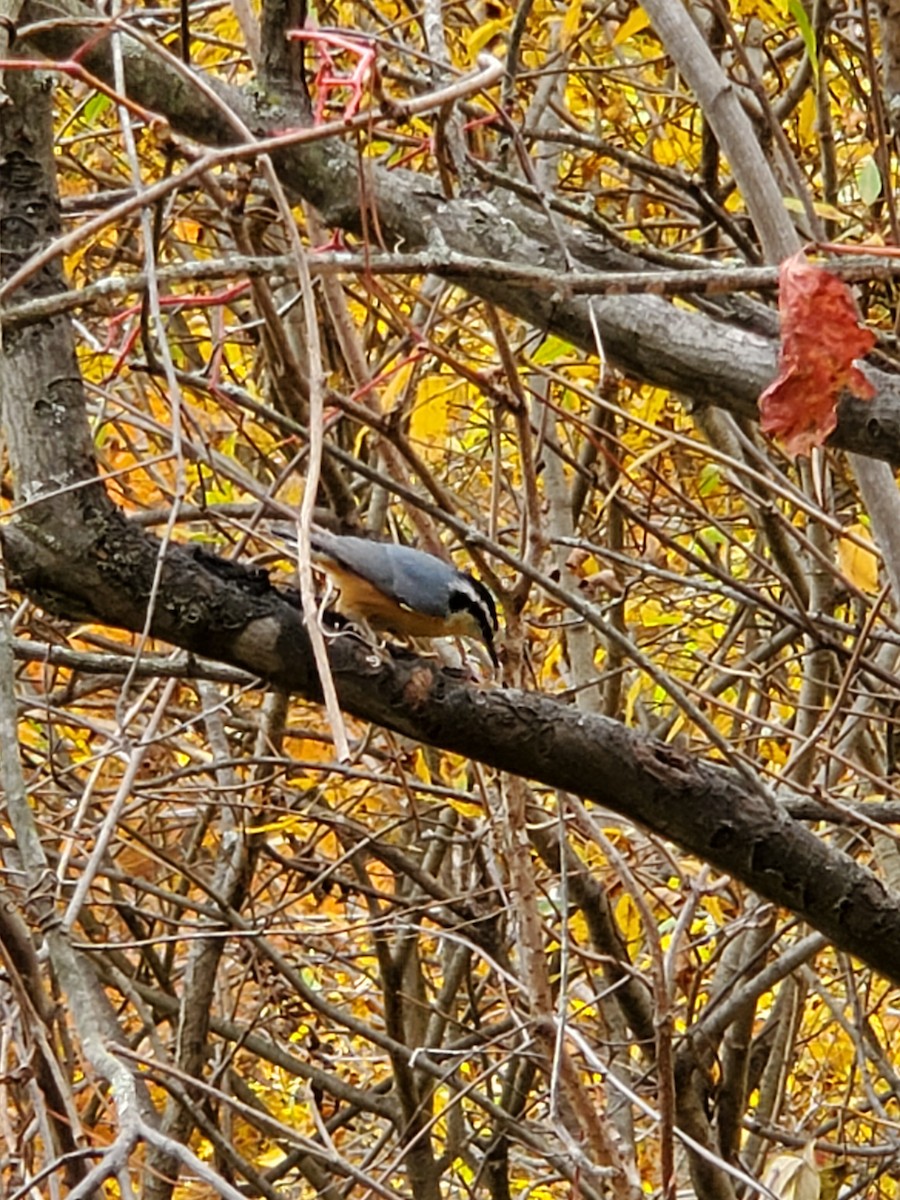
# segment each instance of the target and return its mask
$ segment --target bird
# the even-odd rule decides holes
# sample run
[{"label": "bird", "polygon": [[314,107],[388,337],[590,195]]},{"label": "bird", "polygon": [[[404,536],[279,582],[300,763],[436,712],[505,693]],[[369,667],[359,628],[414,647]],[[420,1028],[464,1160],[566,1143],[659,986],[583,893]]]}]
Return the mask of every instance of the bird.
[{"label": "bird", "polygon": [[483,643],[495,668],[500,667],[493,639],[499,625],[494,597],[482,582],[431,554],[413,547],[348,535],[339,535],[315,527],[310,534],[311,557],[326,573],[339,593],[336,611],[361,626],[409,638],[472,637]]}]

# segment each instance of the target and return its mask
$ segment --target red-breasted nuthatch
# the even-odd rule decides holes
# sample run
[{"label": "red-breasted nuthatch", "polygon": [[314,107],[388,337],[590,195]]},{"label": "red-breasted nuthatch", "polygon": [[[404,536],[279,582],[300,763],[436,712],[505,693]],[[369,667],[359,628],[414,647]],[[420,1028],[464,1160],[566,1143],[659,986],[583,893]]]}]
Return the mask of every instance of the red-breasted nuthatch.
[{"label": "red-breasted nuthatch", "polygon": [[429,553],[410,547],[352,536],[340,536],[316,528],[309,535],[313,560],[324,569],[340,593],[335,609],[343,615],[378,630],[408,637],[470,636],[483,642],[495,667],[499,666],[493,639],[499,623],[493,596],[480,581]]}]

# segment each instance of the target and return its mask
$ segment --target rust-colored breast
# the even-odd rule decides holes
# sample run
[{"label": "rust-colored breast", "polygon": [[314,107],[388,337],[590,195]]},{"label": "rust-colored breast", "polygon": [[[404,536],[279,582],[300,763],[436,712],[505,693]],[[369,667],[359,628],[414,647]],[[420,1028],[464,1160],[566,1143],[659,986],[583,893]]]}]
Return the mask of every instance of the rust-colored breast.
[{"label": "rust-colored breast", "polygon": [[375,629],[411,637],[435,637],[451,635],[463,631],[453,619],[445,619],[413,612],[387,597],[368,581],[351,573],[335,562],[322,563],[340,594],[336,606],[337,611],[351,619],[360,619],[366,621]]}]

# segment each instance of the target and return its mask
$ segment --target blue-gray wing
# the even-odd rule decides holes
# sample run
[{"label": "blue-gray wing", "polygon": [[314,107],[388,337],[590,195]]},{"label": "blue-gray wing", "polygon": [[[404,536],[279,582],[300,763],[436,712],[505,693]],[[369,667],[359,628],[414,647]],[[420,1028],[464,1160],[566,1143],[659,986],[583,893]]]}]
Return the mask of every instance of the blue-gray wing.
[{"label": "blue-gray wing", "polygon": [[453,567],[432,555],[417,549],[350,536],[341,536],[322,531],[313,531],[311,538],[312,550],[333,559],[339,566],[366,579],[381,591],[397,600],[406,607],[429,616],[445,616],[448,611],[450,588],[458,573]]}]

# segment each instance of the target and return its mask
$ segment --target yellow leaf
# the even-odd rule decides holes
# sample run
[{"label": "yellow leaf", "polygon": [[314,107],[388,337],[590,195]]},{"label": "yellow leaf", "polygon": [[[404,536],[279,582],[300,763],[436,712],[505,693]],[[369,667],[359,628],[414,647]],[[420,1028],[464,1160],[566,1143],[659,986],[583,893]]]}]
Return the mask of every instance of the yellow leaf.
[{"label": "yellow leaf", "polygon": [[245,832],[248,834],[255,834],[276,832],[280,832],[291,829],[302,823],[304,818],[299,815],[292,814],[287,816],[279,818],[273,821],[256,825],[247,826]]},{"label": "yellow leaf", "polygon": [[582,0],[573,0],[568,7],[561,28],[561,44],[564,48],[570,46],[577,36],[582,16]]},{"label": "yellow leaf", "polygon": [[[869,594],[878,593],[878,557],[875,552],[859,545],[849,537],[842,537],[839,542],[839,563],[841,571],[852,584],[860,590]],[[847,528],[847,533],[859,540],[872,541],[869,532],[862,524],[857,523]]]},{"label": "yellow leaf", "polygon": [[456,397],[463,386],[445,376],[436,375],[423,378],[417,386],[415,404],[412,411],[410,423],[410,440],[433,460],[441,459],[445,453],[451,401]]},{"label": "yellow leaf", "polygon": [[433,778],[426,752],[420,748],[415,751],[414,758],[414,770],[417,778],[425,784],[429,784],[433,782]]},{"label": "yellow leaf", "polygon": [[392,375],[382,390],[382,405],[385,412],[389,411],[402,400],[406,388],[414,365],[412,361],[406,361]]},{"label": "yellow leaf", "polygon": [[286,1157],[284,1151],[278,1146],[273,1145],[262,1153],[257,1155],[254,1160],[255,1163],[268,1168],[275,1167],[282,1163]]},{"label": "yellow leaf", "polygon": [[643,679],[639,675],[631,684],[626,695],[625,714],[625,724],[629,725],[633,723],[635,706],[643,691]]},{"label": "yellow leaf", "polygon": [[687,722],[683,714],[678,714],[673,724],[666,733],[666,742],[671,745],[675,744],[679,734],[686,726]]},{"label": "yellow leaf", "polygon": [[621,44],[633,36],[648,27],[650,23],[649,18],[642,8],[638,7],[634,9],[630,15],[619,28],[613,39],[615,45]]},{"label": "yellow leaf", "polygon": [[468,819],[474,819],[481,820],[484,816],[484,808],[482,804],[474,801],[470,802],[460,795],[450,795],[448,799],[450,804],[459,814]]},{"label": "yellow leaf", "polygon": [[[812,207],[816,214],[824,219],[837,220],[843,220],[845,216],[839,208],[822,201],[814,201]],[[796,197],[783,197],[782,203],[785,208],[794,213],[802,215],[806,213],[806,206],[803,200]]]},{"label": "yellow leaf", "polygon": [[496,38],[504,34],[511,18],[507,17],[488,21],[479,26],[468,35],[466,41],[469,54],[473,59]]},{"label": "yellow leaf", "polygon": [[811,138],[815,129],[816,117],[816,99],[813,90],[809,89],[804,94],[799,107],[798,119],[798,132],[802,141],[806,144]]},{"label": "yellow leaf", "polygon": [[559,676],[558,666],[563,657],[561,642],[557,639],[547,648],[542,660],[539,679],[542,684],[547,684]]},{"label": "yellow leaf", "polygon": [[615,906],[615,916],[621,932],[627,944],[631,946],[640,941],[642,937],[642,927],[639,912],[631,896],[626,893],[620,897]]},{"label": "yellow leaf", "polygon": [[824,219],[835,220],[843,220],[845,215],[840,209],[833,205],[822,201],[813,201],[813,209],[816,214]]}]

